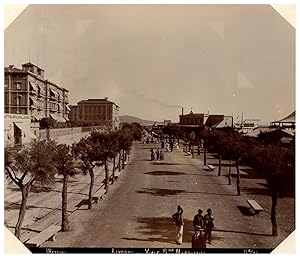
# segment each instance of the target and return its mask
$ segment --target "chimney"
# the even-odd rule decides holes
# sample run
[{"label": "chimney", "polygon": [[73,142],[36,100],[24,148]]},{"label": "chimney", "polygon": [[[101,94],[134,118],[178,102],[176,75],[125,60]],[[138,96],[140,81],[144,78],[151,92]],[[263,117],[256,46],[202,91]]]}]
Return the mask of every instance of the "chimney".
[{"label": "chimney", "polygon": [[14,65],[9,65],[9,71],[11,71],[14,67]]},{"label": "chimney", "polygon": [[183,114],[183,106],[182,108],[182,116]]},{"label": "chimney", "polygon": [[106,102],[108,99],[108,97],[105,97]]}]

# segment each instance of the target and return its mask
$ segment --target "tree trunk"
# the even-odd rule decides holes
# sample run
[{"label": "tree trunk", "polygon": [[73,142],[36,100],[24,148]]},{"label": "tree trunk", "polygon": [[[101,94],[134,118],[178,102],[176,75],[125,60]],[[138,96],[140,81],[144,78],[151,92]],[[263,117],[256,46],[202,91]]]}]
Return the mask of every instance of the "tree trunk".
[{"label": "tree trunk", "polygon": [[70,226],[69,221],[67,209],[67,197],[68,179],[68,175],[64,175],[63,180],[62,198],[62,220],[61,231],[68,231],[70,230]]},{"label": "tree trunk", "polygon": [[192,154],[192,158],[194,158],[194,149],[192,144],[191,147],[192,145],[191,150]]},{"label": "tree trunk", "polygon": [[222,175],[221,174],[222,161],[221,163],[222,156],[220,155],[219,155],[219,163],[218,176]]},{"label": "tree trunk", "polygon": [[236,165],[237,177],[237,182],[236,180],[237,188],[237,192],[238,196],[242,195],[240,193],[240,176],[238,161],[236,161]]},{"label": "tree trunk", "polygon": [[126,168],[125,167],[125,159],[124,161],[125,157],[125,152],[123,149],[122,158],[122,169]]},{"label": "tree trunk", "polygon": [[94,182],[94,177],[93,168],[91,168],[89,169],[90,181],[89,194],[88,209],[92,209],[92,193]]},{"label": "tree trunk", "polygon": [[198,145],[198,155],[200,155],[200,145]]},{"label": "tree trunk", "polygon": [[231,185],[231,159],[229,162],[229,171],[228,180],[228,184]]},{"label": "tree trunk", "polygon": [[121,149],[119,152],[119,163],[118,168],[119,166],[119,172],[121,172]]},{"label": "tree trunk", "polygon": [[114,184],[115,176],[115,162],[116,158],[114,156],[113,161],[113,169],[112,173],[113,171],[112,180],[112,184]]},{"label": "tree trunk", "polygon": [[272,236],[278,236],[277,224],[276,215],[276,209],[278,198],[278,192],[276,187],[272,186],[272,205],[271,214],[272,230]]},{"label": "tree trunk", "polygon": [[21,188],[22,195],[21,206],[19,212],[18,220],[15,229],[15,234],[18,239],[20,239],[20,236],[22,224],[24,220],[26,209],[26,205],[28,196],[31,188],[31,184],[28,185]]},{"label": "tree trunk", "polygon": [[109,173],[108,164],[107,160],[104,161],[105,173],[105,187],[106,193],[108,192],[109,188]]},{"label": "tree trunk", "polygon": [[206,153],[207,151],[205,146],[204,151],[204,164],[206,167]]}]

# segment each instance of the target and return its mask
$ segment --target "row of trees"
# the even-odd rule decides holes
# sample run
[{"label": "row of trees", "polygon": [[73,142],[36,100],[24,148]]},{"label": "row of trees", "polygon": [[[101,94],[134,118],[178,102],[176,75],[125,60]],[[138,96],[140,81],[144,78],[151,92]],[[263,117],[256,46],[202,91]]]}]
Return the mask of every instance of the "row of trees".
[{"label": "row of trees", "polygon": [[119,158],[118,166],[119,172],[123,167],[131,148],[133,140],[141,140],[142,128],[136,124],[124,124],[123,128],[117,131],[106,133],[92,132],[90,136],[83,138],[77,143],[70,146],[63,144],[58,144],[52,140],[48,141],[33,141],[25,146],[14,146],[5,148],[5,171],[7,176],[13,183],[19,187],[22,194],[21,204],[17,223],[15,229],[15,235],[20,239],[21,228],[25,215],[26,209],[26,205],[30,191],[33,186],[39,185],[42,188],[52,186],[55,182],[55,174],[63,175],[62,198],[62,221],[61,230],[64,231],[70,230],[67,211],[67,192],[69,179],[81,173],[85,175],[89,173],[90,179],[88,209],[92,209],[92,192],[95,178],[94,171],[96,167],[104,166],[105,174],[105,188],[107,193],[109,189],[109,173],[108,162],[113,161],[113,168],[112,183],[114,183],[116,166],[116,159]]},{"label": "row of trees", "polygon": [[241,191],[240,184],[241,180],[239,166],[241,164],[248,165],[255,169],[261,176],[266,178],[268,185],[271,190],[272,204],[271,220],[272,224],[272,235],[278,235],[277,229],[276,210],[279,192],[295,192],[295,148],[294,141],[289,144],[283,144],[281,140],[284,135],[280,129],[265,133],[261,133],[257,138],[245,136],[240,134],[232,128],[228,127],[221,130],[208,130],[203,127],[193,128],[185,128],[174,125],[163,129],[163,132],[173,137],[178,137],[188,142],[191,131],[195,132],[194,144],[199,145],[201,141],[203,145],[204,165],[206,165],[206,152],[212,152],[217,153],[219,161],[218,172],[219,177],[222,173],[222,159],[229,160],[228,184],[232,184],[231,169],[231,164],[235,165],[236,171],[236,182],[237,194],[241,196]]}]

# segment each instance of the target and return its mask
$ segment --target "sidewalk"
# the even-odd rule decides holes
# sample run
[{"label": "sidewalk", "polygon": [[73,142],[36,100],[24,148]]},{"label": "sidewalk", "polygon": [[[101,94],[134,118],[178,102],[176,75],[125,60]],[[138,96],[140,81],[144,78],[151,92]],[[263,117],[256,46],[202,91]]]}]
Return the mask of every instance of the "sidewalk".
[{"label": "sidewalk", "polygon": [[[24,242],[33,237],[37,234],[51,225],[55,224],[60,225],[61,221],[61,205],[62,201],[61,197],[62,185],[62,176],[56,176],[54,186],[46,191],[33,186],[27,202],[27,207],[21,233],[21,241]],[[73,214],[78,210],[87,209],[87,204],[90,179],[89,175],[84,176],[81,174],[76,177],[70,179],[68,186],[68,211],[69,215]],[[17,222],[21,199],[21,193],[18,187],[13,184],[8,184],[8,180],[5,180],[5,187],[4,200],[5,206],[4,219],[5,219],[4,223],[7,228],[14,233],[14,228]],[[104,186],[105,173],[104,168],[100,167],[94,170],[95,178],[93,190],[93,196],[101,197],[105,193]],[[112,161],[109,164],[110,177],[112,174]],[[120,176],[121,172],[117,169],[115,172],[115,176]],[[116,158],[116,163],[119,161]]]},{"label": "sidewalk", "polygon": [[[295,228],[295,196],[292,197],[283,195],[279,198],[277,208],[277,220],[279,237],[271,237],[272,229],[271,220],[270,222],[272,200],[271,199],[270,191],[267,187],[266,180],[262,177],[253,169],[247,166],[239,166],[240,174],[240,182],[241,196],[237,196],[236,183],[236,170],[235,165],[231,162],[231,177],[232,175],[231,185],[228,185],[229,160],[222,160],[222,165],[221,176],[218,176],[218,165],[219,163],[217,155],[212,153],[207,153],[207,160],[206,164],[215,166],[215,170],[210,172],[204,164],[204,155],[201,151],[200,157],[195,151],[193,159],[191,155],[187,156],[180,147],[180,150],[185,157],[191,161],[193,165],[199,168],[201,175],[213,176],[217,182],[209,190],[209,192],[203,193],[206,197],[206,203],[210,203],[211,208],[215,214],[215,228],[212,234],[214,242],[212,247],[224,248],[228,247],[228,241],[232,247],[239,247],[240,242],[249,243],[253,242],[253,247],[265,248],[274,246],[274,243],[281,243]],[[249,211],[249,206],[247,202],[250,199],[254,199],[265,209],[257,215],[252,215]],[[217,185],[224,188],[224,192],[220,193],[217,189]],[[232,207],[228,210],[226,201]],[[230,198],[226,197],[231,194]],[[219,196],[214,195],[213,192]]]}]

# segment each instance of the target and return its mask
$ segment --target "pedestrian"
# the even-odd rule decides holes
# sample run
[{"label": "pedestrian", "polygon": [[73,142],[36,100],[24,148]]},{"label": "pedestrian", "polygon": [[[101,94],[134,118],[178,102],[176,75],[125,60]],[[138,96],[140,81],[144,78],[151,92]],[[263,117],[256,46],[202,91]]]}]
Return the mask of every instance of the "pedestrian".
[{"label": "pedestrian", "polygon": [[164,160],[164,154],[163,150],[160,150],[160,160]]},{"label": "pedestrian", "polygon": [[214,226],[213,219],[214,221],[214,217],[212,213],[212,211],[209,207],[209,209],[207,209],[207,213],[204,217],[204,223],[205,237],[208,243],[211,244],[211,233]]},{"label": "pedestrian", "polygon": [[182,242],[183,236],[183,226],[184,224],[182,216],[183,212],[182,206],[178,205],[177,210],[172,216],[173,219],[175,220],[177,228],[176,235],[176,242],[179,246]]},{"label": "pedestrian", "polygon": [[192,248],[206,248],[206,241],[205,236],[203,230],[203,229],[198,226],[195,227],[195,232],[192,237]]},{"label": "pedestrian", "polygon": [[203,211],[202,209],[198,209],[198,213],[194,216],[193,223],[193,225],[196,233],[196,228],[201,228],[199,229],[204,230],[204,219],[203,214],[202,216]]},{"label": "pedestrian", "polygon": [[151,161],[155,159],[155,156],[154,151],[151,147],[150,151],[151,155]]},{"label": "pedestrian", "polygon": [[164,141],[162,139],[161,144],[161,148],[164,149]]},{"label": "pedestrian", "polygon": [[156,159],[159,160],[160,158],[160,153],[158,148],[156,151]]}]

